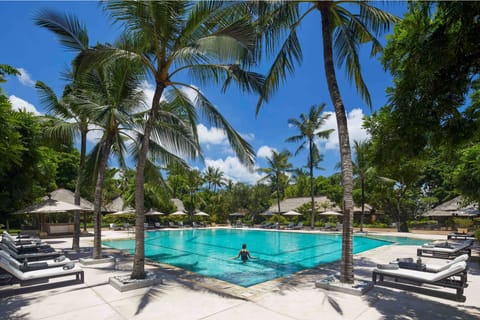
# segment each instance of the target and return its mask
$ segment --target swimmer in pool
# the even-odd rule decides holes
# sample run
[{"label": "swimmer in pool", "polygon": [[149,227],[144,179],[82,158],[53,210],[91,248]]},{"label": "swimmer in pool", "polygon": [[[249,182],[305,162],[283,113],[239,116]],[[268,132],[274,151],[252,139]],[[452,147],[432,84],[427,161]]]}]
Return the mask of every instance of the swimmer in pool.
[{"label": "swimmer in pool", "polygon": [[249,251],[246,248],[246,244],[242,244],[242,248],[239,252],[237,256],[232,259],[235,259],[240,257],[243,263],[247,262],[249,258],[250,259],[255,259],[255,258],[251,256]]}]

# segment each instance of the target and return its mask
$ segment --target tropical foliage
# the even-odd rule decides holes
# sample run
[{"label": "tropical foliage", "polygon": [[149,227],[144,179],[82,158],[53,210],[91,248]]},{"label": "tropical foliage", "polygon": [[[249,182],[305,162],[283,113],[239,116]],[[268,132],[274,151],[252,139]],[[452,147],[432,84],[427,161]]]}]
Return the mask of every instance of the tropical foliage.
[{"label": "tropical foliage", "polygon": [[[389,226],[394,222],[400,231],[432,222],[421,221],[422,212],[461,193],[470,202],[480,202],[479,158],[480,120],[478,13],[480,9],[478,2],[412,2],[402,22],[365,1],[275,2],[166,1],[144,2],[111,1],[104,3],[104,8],[125,32],[114,44],[90,45],[86,29],[76,18],[47,11],[36,16],[36,23],[54,32],[62,45],[77,52],[64,91],[59,97],[43,82],[36,83],[42,103],[50,116],[38,116],[22,111],[14,111],[5,93],[0,89],[0,218],[18,226],[23,222],[8,214],[34,202],[57,187],[74,189],[96,203],[95,256],[100,256],[100,205],[120,195],[135,209],[136,243],[133,278],[144,277],[144,209],[155,208],[166,213],[175,210],[171,198],[181,198],[189,214],[198,209],[207,212],[212,223],[230,223],[229,213],[240,211],[247,213],[245,221],[258,224],[264,218],[259,215],[274,203],[281,212],[280,199],[324,195],[344,209],[342,281],[351,282],[353,275],[352,233],[353,229],[353,204],[371,204],[378,215],[377,225]],[[219,168],[207,167],[203,172],[189,167],[188,160],[202,158],[196,124],[206,122],[225,131],[233,150],[244,165],[254,167],[254,151],[202,93],[201,86],[212,84],[224,91],[233,83],[245,91],[259,93],[258,112],[302,59],[302,46],[296,33],[306,16],[316,13],[321,18],[318,41],[323,43],[323,54],[328,90],[335,112],[340,143],[341,171],[328,177],[312,174],[322,159],[313,139],[327,137],[330,132],[318,130],[326,118],[321,105],[289,121],[300,133],[286,140],[299,143],[295,155],[308,146],[307,170],[290,165],[290,151],[273,152],[266,167],[257,170],[264,176],[255,186],[231,181]],[[383,55],[384,66],[394,77],[393,86],[387,90],[390,98],[386,106],[374,106],[362,77],[359,47],[370,42],[372,55],[382,52],[378,37],[397,22]],[[379,108],[363,122],[370,140],[355,143],[351,154],[345,108],[337,81],[337,71],[344,69],[367,104]],[[140,107],[140,79],[154,80],[154,98]],[[87,155],[84,147],[90,123],[101,131],[99,144]],[[0,84],[19,73],[15,68],[0,63]],[[271,66],[265,77],[253,72],[256,63],[265,58]],[[310,204],[301,208],[310,221],[314,227],[314,207]],[[118,158],[119,168],[108,167],[108,159]],[[74,146],[75,133],[81,137],[80,153]],[[126,168],[126,157],[131,157],[137,168]],[[361,216],[360,228],[370,226]],[[459,221],[438,221],[450,226]]]}]

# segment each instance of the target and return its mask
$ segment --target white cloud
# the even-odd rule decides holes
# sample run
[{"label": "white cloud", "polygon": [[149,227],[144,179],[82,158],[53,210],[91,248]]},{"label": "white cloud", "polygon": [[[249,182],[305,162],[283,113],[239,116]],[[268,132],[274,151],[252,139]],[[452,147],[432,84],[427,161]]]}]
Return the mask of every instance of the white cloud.
[{"label": "white cloud", "polygon": [[228,157],[225,159],[219,159],[215,160],[211,159],[205,159],[205,167],[212,167],[217,168],[222,171],[227,178],[235,182],[241,182],[251,184],[255,184],[263,176],[255,171],[251,171],[240,163],[237,157]]},{"label": "white cloud", "polygon": [[32,113],[36,115],[41,115],[41,114],[36,108],[34,105],[22,99],[15,96],[16,95],[11,95],[10,97],[9,95],[9,100],[12,105],[13,110],[25,110]]},{"label": "white cloud", "polygon": [[272,151],[277,151],[277,149],[264,145],[259,148],[257,152],[257,157],[260,158],[264,158],[271,157],[272,153]]},{"label": "white cloud", "polygon": [[97,143],[99,142],[103,135],[103,129],[100,127],[96,125],[90,124],[89,127],[89,131],[87,135],[87,140],[96,144]]},{"label": "white cloud", "polygon": [[35,85],[35,81],[32,80],[29,74],[25,69],[21,68],[17,68],[17,69],[20,73],[20,75],[17,75],[17,76],[19,80],[23,85],[32,87]]},{"label": "white cloud", "polygon": [[198,124],[200,125],[197,125],[197,129],[200,143],[205,144],[224,145],[228,143],[227,137],[224,130],[215,127],[211,127],[209,130],[205,125],[202,124]]},{"label": "white cloud", "polygon": [[142,91],[145,96],[145,106],[139,106],[139,109],[135,111],[137,112],[138,111],[139,112],[143,110],[149,109],[153,100],[154,93],[154,89],[153,85],[152,85],[146,81],[143,81],[140,85],[138,89],[138,90]]},{"label": "white cloud", "polygon": [[[361,141],[369,138],[368,134],[365,129],[362,128],[363,120],[363,112],[360,108],[356,108],[349,112],[347,116],[349,135],[350,141],[351,143],[355,140]],[[320,140],[319,143],[324,146],[326,150],[339,150],[339,146],[337,126],[335,113],[331,112],[327,112],[324,114],[331,114],[331,115],[322,128],[322,130],[333,129],[335,130],[330,136],[328,140]]]}]

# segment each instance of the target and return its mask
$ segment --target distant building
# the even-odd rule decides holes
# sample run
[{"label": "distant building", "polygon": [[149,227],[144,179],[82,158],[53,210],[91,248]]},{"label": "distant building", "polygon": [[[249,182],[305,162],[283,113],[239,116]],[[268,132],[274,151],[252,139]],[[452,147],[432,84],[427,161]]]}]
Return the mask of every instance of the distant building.
[{"label": "distant building", "polygon": [[478,205],[471,204],[464,206],[464,199],[462,196],[458,196],[437,206],[430,210],[426,211],[423,215],[425,217],[433,217],[437,218],[442,217],[475,217],[480,215],[480,210],[478,209]]},{"label": "distant building", "polygon": [[[285,199],[280,202],[280,213],[298,209],[300,207],[305,204],[311,204],[311,197],[299,197],[297,198],[291,198]],[[325,196],[317,196],[319,197],[314,197],[315,205],[317,212],[327,211],[331,211],[342,212],[342,208],[332,201]],[[278,206],[276,202],[271,205],[267,211],[274,213],[278,213]],[[365,214],[369,214],[373,211],[371,206],[367,204],[364,204],[364,208]],[[362,210],[361,207],[354,206],[354,214],[361,214]]]}]

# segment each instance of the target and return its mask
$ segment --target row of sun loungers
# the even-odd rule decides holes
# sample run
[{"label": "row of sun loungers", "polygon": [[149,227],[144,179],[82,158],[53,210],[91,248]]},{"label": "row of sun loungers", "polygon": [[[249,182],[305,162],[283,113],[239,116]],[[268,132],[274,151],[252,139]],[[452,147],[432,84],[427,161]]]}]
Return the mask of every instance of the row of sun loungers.
[{"label": "row of sun loungers", "polygon": [[[397,286],[398,282],[410,288],[417,287],[422,287],[426,284],[447,288],[452,288],[456,290],[454,297],[456,301],[465,301],[464,290],[468,285],[467,280],[467,273],[468,269],[467,262],[471,254],[471,250],[472,240],[454,241],[439,241],[426,244],[417,249],[417,255],[418,257],[416,261],[412,258],[400,258],[388,264],[380,264],[372,271],[372,279],[375,284]],[[445,263],[423,263],[420,257],[452,259]]]},{"label": "row of sun loungers", "polygon": [[49,282],[51,278],[63,277],[71,275],[75,276],[76,282],[84,283],[84,271],[72,261],[63,255],[62,252],[54,250],[51,246],[37,238],[15,237],[5,232],[2,236],[0,244],[0,284],[11,284],[18,283],[23,286]]}]

